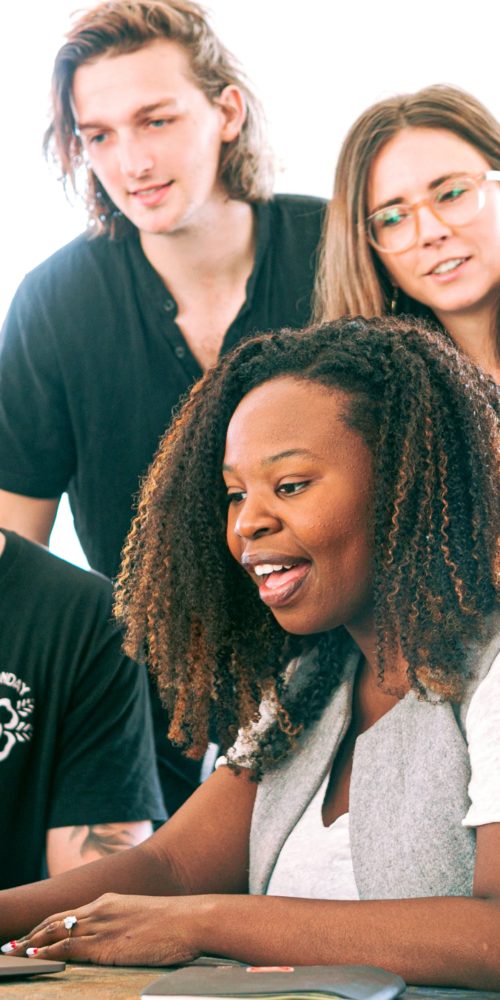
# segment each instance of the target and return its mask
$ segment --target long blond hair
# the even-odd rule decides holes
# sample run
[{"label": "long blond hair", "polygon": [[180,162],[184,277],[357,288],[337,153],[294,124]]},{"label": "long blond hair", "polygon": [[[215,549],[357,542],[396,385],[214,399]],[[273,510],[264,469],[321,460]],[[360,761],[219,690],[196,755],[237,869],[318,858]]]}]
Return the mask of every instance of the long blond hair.
[{"label": "long blond hair", "polygon": [[[349,131],[341,150],[336,170],[333,198],[328,211],[321,251],[315,298],[315,316],[318,321],[329,321],[345,315],[380,316],[389,313],[393,289],[385,269],[368,241],[365,224],[367,209],[367,189],[370,169],[375,157],[391,138],[406,127],[422,127],[448,130],[463,139],[483,154],[493,169],[500,169],[500,124],[480,102],[463,90],[446,85],[432,85],[413,94],[397,95],[372,106],[360,116]],[[397,312],[434,318],[429,308],[404,295],[400,295]]]}]

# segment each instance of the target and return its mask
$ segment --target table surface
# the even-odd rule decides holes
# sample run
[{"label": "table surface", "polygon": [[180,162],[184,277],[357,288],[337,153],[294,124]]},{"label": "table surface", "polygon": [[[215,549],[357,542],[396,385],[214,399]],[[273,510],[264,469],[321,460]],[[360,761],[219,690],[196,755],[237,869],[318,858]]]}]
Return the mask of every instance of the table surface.
[{"label": "table surface", "polygon": [[[143,989],[162,974],[164,970],[157,968],[133,967],[108,967],[68,965],[65,972],[43,976],[35,976],[29,979],[14,979],[0,983],[0,1000],[69,1000],[73,998],[80,1000],[138,1000]],[[419,998],[432,998],[432,1000],[500,1000],[500,992],[488,992],[420,987],[409,987],[402,996],[400,1000],[419,1000]]]}]

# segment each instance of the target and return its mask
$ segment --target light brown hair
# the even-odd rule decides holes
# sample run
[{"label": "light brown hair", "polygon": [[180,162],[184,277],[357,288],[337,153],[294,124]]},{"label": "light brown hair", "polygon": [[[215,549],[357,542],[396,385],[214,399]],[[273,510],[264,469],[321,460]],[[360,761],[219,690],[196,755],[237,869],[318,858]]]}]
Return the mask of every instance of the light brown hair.
[{"label": "light brown hair", "polygon": [[[449,130],[475,148],[487,159],[493,169],[500,169],[500,124],[478,100],[460,89],[446,85],[432,85],[413,94],[397,95],[372,106],[360,116],[349,131],[341,150],[336,170],[333,197],[326,220],[317,282],[315,312],[317,320],[331,320],[344,315],[380,316],[389,312],[393,289],[384,267],[368,241],[365,222],[367,211],[367,191],[370,169],[375,158],[389,140],[406,127],[420,127]],[[432,311],[400,292],[397,312],[434,319]]]},{"label": "light brown hair", "polygon": [[45,134],[44,147],[46,153],[51,153],[61,169],[62,180],[77,189],[77,178],[84,172],[85,195],[91,228],[98,232],[114,233],[120,214],[91,169],[83,165],[81,140],[77,133],[71,101],[74,74],[80,66],[110,55],[130,53],[159,40],[168,39],[180,45],[187,53],[194,81],[211,103],[215,102],[227,85],[236,85],[243,94],[246,108],[246,118],[238,136],[223,146],[219,168],[219,177],[230,197],[250,202],[264,201],[271,196],[273,181],[273,161],[266,137],[264,113],[260,103],[253,93],[236,59],[222,44],[209,24],[204,9],[192,0],[106,0],[81,16],[74,24],[56,57],[52,79],[52,120]]}]

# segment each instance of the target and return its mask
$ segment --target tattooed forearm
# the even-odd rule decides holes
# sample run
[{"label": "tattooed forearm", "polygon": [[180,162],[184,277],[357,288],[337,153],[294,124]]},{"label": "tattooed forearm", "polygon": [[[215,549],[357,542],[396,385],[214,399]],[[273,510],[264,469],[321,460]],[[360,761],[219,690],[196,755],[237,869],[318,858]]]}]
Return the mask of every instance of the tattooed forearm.
[{"label": "tattooed forearm", "polygon": [[126,827],[115,824],[98,824],[100,825],[80,826],[73,827],[69,838],[71,842],[78,841],[78,848],[81,856],[84,860],[90,852],[104,856],[133,846],[135,841],[131,830]]},{"label": "tattooed forearm", "polygon": [[47,867],[50,876],[72,868],[77,867],[101,858],[106,855],[122,851],[137,845],[152,834],[152,825],[149,819],[131,822],[122,822],[60,827],[49,829],[47,833],[46,851]]}]

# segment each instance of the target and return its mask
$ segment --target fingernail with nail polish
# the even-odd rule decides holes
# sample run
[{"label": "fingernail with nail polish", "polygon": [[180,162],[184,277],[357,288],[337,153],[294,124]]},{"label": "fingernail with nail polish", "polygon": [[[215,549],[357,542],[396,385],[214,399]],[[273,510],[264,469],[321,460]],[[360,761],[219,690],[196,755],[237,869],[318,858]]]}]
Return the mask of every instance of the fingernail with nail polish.
[{"label": "fingernail with nail polish", "polygon": [[5,954],[9,954],[13,952],[17,947],[17,941],[13,940],[1,946],[0,951]]},{"label": "fingernail with nail polish", "polygon": [[31,948],[26,949],[26,955],[29,957],[37,956],[35,955],[38,953],[39,949],[35,947]]}]

